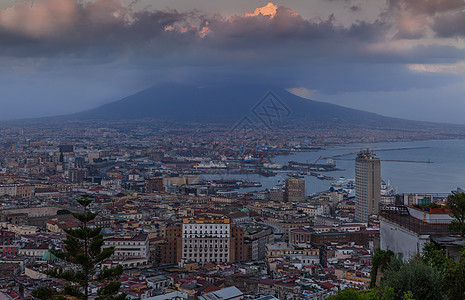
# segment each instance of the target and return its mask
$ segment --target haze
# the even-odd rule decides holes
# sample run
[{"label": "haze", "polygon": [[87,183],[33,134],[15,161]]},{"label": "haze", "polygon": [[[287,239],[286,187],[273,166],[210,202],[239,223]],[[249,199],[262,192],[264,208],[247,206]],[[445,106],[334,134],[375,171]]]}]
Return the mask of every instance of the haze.
[{"label": "haze", "polygon": [[202,0],[194,1],[141,1],[135,2],[112,0],[81,1],[73,0],[35,0],[31,1],[1,1],[0,6],[0,87],[1,119],[49,116],[86,110],[123,97],[160,82],[173,81],[202,85],[220,83],[268,83],[282,86],[301,96],[396,117],[418,120],[464,123],[465,59],[465,0],[327,0],[305,1],[235,1]]}]

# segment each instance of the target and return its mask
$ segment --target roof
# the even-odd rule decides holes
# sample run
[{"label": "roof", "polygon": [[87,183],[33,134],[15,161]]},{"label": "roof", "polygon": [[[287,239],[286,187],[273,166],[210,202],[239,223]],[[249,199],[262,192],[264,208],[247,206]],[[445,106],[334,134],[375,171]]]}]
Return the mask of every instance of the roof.
[{"label": "roof", "polygon": [[104,240],[107,241],[144,241],[147,239],[148,235],[146,234],[139,234],[131,238],[119,237],[114,237],[106,239]]},{"label": "roof", "polygon": [[254,300],[279,300],[279,299],[271,295],[266,295],[268,296],[259,297],[261,298],[257,298]]},{"label": "roof", "polygon": [[323,282],[319,283],[319,285],[327,289],[331,289],[335,287],[336,286],[332,284],[332,283],[328,281],[329,282]]},{"label": "roof", "polygon": [[205,294],[204,295],[199,297],[199,299],[208,300],[221,300],[234,299],[234,298],[242,296],[243,294],[241,291],[234,286],[232,286],[217,291]]}]

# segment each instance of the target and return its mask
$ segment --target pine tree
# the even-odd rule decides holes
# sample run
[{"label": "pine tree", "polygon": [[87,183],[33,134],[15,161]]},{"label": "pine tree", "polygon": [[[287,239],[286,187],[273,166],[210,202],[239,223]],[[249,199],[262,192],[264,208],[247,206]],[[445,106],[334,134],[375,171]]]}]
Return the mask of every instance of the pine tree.
[{"label": "pine tree", "polygon": [[100,267],[101,263],[112,255],[114,251],[113,247],[102,249],[104,241],[101,231],[101,227],[92,228],[87,225],[98,215],[89,210],[89,206],[92,202],[88,195],[84,195],[76,201],[83,207],[83,213],[74,213],[73,216],[81,222],[81,227],[73,229],[64,229],[67,235],[64,251],[51,250],[52,254],[68,263],[69,267],[46,271],[47,275],[56,278],[64,279],[72,283],[64,288],[62,291],[55,291],[49,288],[38,288],[33,292],[33,296],[40,299],[63,299],[71,296],[80,299],[89,299],[89,285],[92,283],[105,285],[98,290],[98,300],[121,300],[126,299],[126,295],[119,292],[121,283],[113,281],[121,276],[122,270],[121,266],[104,269]]}]

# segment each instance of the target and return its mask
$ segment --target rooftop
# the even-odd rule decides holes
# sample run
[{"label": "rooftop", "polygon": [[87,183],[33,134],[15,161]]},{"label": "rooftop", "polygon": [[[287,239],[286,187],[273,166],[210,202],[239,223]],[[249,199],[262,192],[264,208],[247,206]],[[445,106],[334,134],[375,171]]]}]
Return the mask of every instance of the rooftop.
[{"label": "rooftop", "polygon": [[402,215],[395,211],[383,211],[382,211],[379,216],[394,223],[404,228],[419,234],[449,234],[453,233],[448,229],[448,224],[438,223],[430,223],[424,222],[410,215]]}]

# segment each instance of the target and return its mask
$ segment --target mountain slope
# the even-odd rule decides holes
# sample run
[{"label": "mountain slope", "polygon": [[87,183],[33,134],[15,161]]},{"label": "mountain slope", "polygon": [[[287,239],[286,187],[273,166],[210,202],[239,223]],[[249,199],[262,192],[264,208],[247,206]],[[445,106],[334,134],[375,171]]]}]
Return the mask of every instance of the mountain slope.
[{"label": "mountain slope", "polygon": [[[278,97],[278,104],[282,104],[281,110],[286,116],[286,121],[293,122],[315,124],[320,123],[338,125],[356,126],[419,127],[432,123],[410,121],[387,117],[372,113],[327,103],[305,99],[292,94],[281,88],[272,86],[242,85],[199,87],[188,85],[168,83],[169,84],[160,84],[144,90],[115,102],[107,104],[91,110],[71,115],[66,117],[73,119],[126,120],[148,118],[184,122],[199,122],[203,123],[218,122],[233,123],[239,121],[246,116],[254,116],[254,107],[259,106],[257,112],[265,102],[260,102],[270,90]],[[289,117],[286,112],[290,112]]]}]

